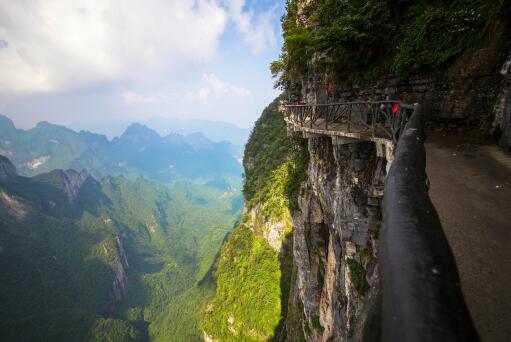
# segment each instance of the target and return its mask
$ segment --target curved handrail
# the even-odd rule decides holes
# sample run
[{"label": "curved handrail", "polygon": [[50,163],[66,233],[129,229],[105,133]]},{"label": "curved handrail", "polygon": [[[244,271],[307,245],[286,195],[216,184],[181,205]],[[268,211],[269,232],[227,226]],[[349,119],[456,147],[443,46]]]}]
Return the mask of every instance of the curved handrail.
[{"label": "curved handrail", "polygon": [[382,285],[382,309],[381,342],[405,341],[478,341],[478,336],[471,320],[462,295],[457,269],[454,258],[445,236],[438,216],[430,200],[426,184],[424,133],[420,106],[416,105],[414,113],[409,119],[397,145],[395,157],[386,179],[383,208],[383,224],[380,236],[380,270]]}]

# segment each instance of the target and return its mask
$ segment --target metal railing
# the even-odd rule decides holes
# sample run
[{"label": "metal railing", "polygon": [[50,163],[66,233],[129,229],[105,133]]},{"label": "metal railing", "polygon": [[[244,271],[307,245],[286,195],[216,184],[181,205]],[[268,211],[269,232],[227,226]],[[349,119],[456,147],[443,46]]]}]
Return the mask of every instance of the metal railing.
[{"label": "metal railing", "polygon": [[396,143],[408,119],[412,114],[415,106],[398,101],[362,101],[360,102],[346,102],[323,104],[282,104],[281,109],[284,113],[287,121],[299,126],[321,129],[327,131],[341,130],[347,133],[356,133],[374,138],[378,138],[389,139]]},{"label": "metal railing", "polygon": [[426,156],[424,143],[425,137],[420,106],[416,104],[416,109],[405,127],[397,145],[395,157],[386,179],[384,194],[383,213],[383,225],[380,234],[380,266],[382,299],[381,308],[381,342],[410,341],[478,341],[478,336],[470,317],[460,287],[460,282],[454,257],[449,246],[436,211],[429,197],[426,182]]}]

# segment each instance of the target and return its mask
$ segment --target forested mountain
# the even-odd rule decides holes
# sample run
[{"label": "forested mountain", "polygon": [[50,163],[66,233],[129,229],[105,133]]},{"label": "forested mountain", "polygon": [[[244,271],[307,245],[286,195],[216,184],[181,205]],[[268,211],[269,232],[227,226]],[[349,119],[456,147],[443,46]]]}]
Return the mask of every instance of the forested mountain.
[{"label": "forested mountain", "polygon": [[65,127],[42,122],[32,129],[26,130],[17,129],[9,118],[0,115],[0,153],[11,159],[22,175],[30,176],[56,169],[85,169],[97,178],[111,174],[122,174],[131,179],[135,178],[140,174],[160,182],[169,183],[179,180],[190,180],[209,181],[213,180],[239,178],[243,170],[238,160],[239,148],[227,142],[212,142],[199,133],[190,134],[185,136],[173,133],[163,137],[153,130],[141,124],[131,124],[121,136],[110,141],[105,136],[83,131],[78,133]]},{"label": "forested mountain", "polygon": [[[131,181],[123,176],[106,176],[99,181],[85,171],[55,170],[31,178],[18,175],[14,166],[7,158],[0,156],[0,293],[2,308],[0,315],[0,341],[141,341],[145,340],[168,341],[198,340],[200,335],[196,326],[196,313],[214,291],[207,279],[209,270],[224,238],[236,221],[241,204],[239,192],[185,183],[176,183],[172,186],[165,186],[140,178]],[[129,135],[119,138],[129,141]],[[56,127],[62,134],[67,131]],[[156,136],[147,135],[148,141]]]}]

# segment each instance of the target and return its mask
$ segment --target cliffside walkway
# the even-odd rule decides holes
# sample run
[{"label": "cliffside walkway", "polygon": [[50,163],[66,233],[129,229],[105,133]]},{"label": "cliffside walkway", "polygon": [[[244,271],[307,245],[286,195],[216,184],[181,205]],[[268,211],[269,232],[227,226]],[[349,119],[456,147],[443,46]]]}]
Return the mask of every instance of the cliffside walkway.
[{"label": "cliffside walkway", "polygon": [[383,202],[382,225],[379,234],[379,264],[381,287],[381,303],[375,303],[369,312],[367,319],[378,327],[373,333],[367,332],[363,340],[384,342],[407,341],[479,341],[479,339],[463,297],[455,259],[441,224],[440,219],[429,197],[427,185],[425,139],[422,111],[420,105],[408,105],[398,102],[385,101],[381,102],[358,102],[316,105],[284,105],[283,108],[289,131],[301,131],[305,137],[330,136],[333,144],[346,144],[358,141],[375,141],[377,153],[381,153],[381,146],[385,146],[388,170],[385,183]]},{"label": "cliffside walkway", "polygon": [[307,133],[337,137],[347,138],[347,143],[350,139],[371,141],[384,144],[396,143],[414,109],[414,105],[406,104],[399,101],[366,101],[362,102],[350,102],[319,104],[283,104],[281,109],[285,114],[285,119],[290,129]]}]

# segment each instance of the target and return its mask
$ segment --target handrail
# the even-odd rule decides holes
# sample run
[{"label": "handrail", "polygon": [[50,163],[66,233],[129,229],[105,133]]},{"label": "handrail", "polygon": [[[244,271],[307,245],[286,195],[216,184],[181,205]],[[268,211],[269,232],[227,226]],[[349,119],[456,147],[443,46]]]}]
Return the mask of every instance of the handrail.
[{"label": "handrail", "polygon": [[382,296],[381,327],[381,342],[410,341],[478,341],[479,339],[466,307],[460,287],[460,282],[454,258],[445,236],[438,216],[429,198],[426,183],[424,133],[420,106],[416,104],[414,113],[409,119],[398,142],[395,157],[386,179],[383,208],[383,224],[380,236],[380,268]]},{"label": "handrail", "polygon": [[384,100],[380,101],[355,101],[339,102],[327,103],[309,104],[305,103],[291,104],[283,104],[284,107],[294,107],[317,106],[330,106],[335,105],[356,104],[393,104],[398,103],[400,106],[405,107],[408,109],[413,109],[415,105],[413,104],[408,104],[398,100],[394,101],[390,100]]},{"label": "handrail", "polygon": [[281,109],[285,114],[286,121],[290,122],[300,127],[307,127],[327,131],[336,130],[348,133],[357,133],[366,137],[390,140],[396,143],[408,119],[413,112],[415,106],[398,101],[382,100],[384,101],[363,101],[343,102],[312,104],[283,104]]}]

